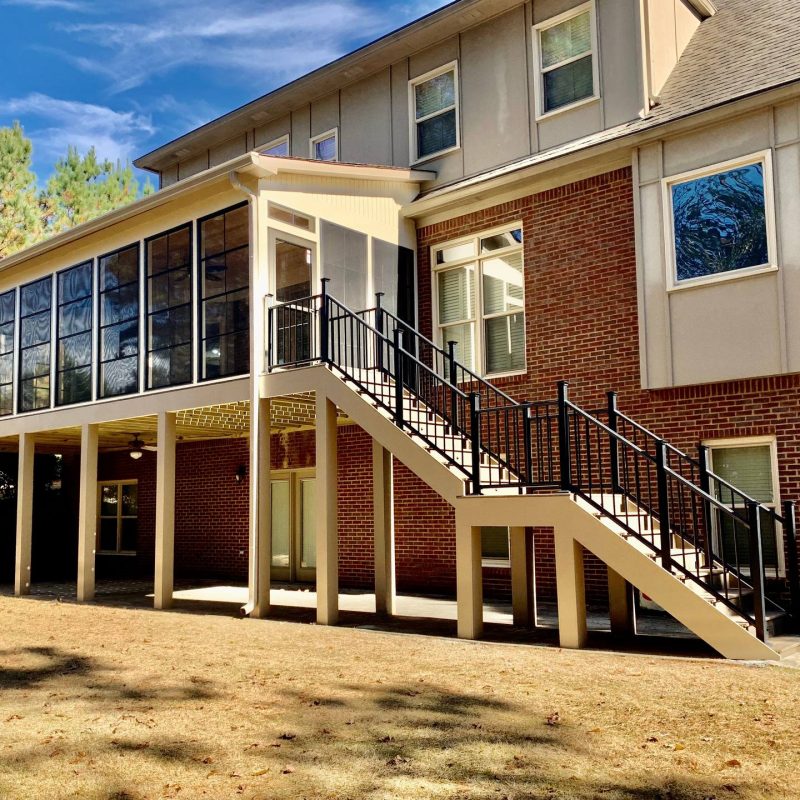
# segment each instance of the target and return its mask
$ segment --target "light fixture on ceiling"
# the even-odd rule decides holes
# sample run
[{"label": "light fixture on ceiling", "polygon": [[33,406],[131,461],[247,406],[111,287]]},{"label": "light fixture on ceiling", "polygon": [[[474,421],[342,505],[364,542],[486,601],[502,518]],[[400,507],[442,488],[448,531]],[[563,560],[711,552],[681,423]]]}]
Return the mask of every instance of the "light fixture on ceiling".
[{"label": "light fixture on ceiling", "polygon": [[142,458],[144,450],[156,450],[156,446],[149,446],[144,444],[139,438],[139,433],[134,434],[134,439],[129,442],[130,451],[129,452],[130,457],[134,460],[138,460]]}]

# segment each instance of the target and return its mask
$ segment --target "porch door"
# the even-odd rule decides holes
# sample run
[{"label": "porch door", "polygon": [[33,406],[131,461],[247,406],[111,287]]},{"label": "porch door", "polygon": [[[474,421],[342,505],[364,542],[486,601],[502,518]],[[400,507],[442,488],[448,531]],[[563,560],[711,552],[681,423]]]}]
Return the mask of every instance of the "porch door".
[{"label": "porch door", "polygon": [[316,573],[316,551],[314,502],[315,479],[313,470],[297,470],[274,473],[271,482],[272,548],[271,576],[273,580],[289,582],[314,582]]},{"label": "porch door", "polygon": [[300,240],[291,240],[280,233],[273,240],[274,288],[275,302],[281,306],[277,314],[276,324],[277,364],[303,363],[312,357],[312,339],[313,329],[312,309],[309,299],[313,293],[313,244]]}]

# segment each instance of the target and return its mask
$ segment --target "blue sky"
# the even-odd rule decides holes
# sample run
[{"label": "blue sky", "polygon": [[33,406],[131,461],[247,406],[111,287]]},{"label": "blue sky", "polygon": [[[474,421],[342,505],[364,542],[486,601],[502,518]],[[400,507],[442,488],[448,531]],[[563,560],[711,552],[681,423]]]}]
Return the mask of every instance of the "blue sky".
[{"label": "blue sky", "polygon": [[71,143],[84,152],[93,144],[102,158],[130,160],[165,142],[430,11],[447,3],[443,0],[301,0],[289,3],[267,0],[0,0],[0,28],[4,33],[0,59],[0,127],[19,119],[34,144],[34,166],[41,184]]}]

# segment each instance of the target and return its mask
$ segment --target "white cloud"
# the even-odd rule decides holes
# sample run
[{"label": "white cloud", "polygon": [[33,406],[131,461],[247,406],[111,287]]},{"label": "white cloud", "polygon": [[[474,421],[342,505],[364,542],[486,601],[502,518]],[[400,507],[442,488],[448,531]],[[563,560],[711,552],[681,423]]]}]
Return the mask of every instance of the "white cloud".
[{"label": "white cloud", "polygon": [[21,6],[31,8],[37,10],[58,9],[70,11],[89,11],[90,7],[85,3],[80,0],[4,0],[0,5],[11,6]]},{"label": "white cloud", "polygon": [[405,21],[443,4],[434,0],[420,0],[410,3],[391,3],[373,7],[360,0],[299,0],[293,3],[266,3],[261,0],[246,0],[221,6],[217,0],[173,0],[169,4],[158,0],[143,0],[137,10],[137,22],[120,15],[120,0],[113,0],[105,6],[103,22],[82,22],[59,26],[62,32],[91,46],[92,55],[73,55],[65,51],[60,54],[79,69],[101,75],[106,80],[112,93],[127,91],[174,70],[208,68],[225,73],[238,84],[252,82],[254,96],[279,83],[300,75],[348,52],[355,40],[369,40]]},{"label": "white cloud", "polygon": [[137,153],[141,138],[152,135],[155,129],[149,116],[136,111],[118,111],[105,106],[55,98],[39,93],[32,93],[24,97],[0,100],[0,117],[25,118],[26,133],[33,142],[37,161],[47,160],[49,164],[65,155],[68,145],[76,146],[83,154],[93,145],[100,159],[128,161]]}]

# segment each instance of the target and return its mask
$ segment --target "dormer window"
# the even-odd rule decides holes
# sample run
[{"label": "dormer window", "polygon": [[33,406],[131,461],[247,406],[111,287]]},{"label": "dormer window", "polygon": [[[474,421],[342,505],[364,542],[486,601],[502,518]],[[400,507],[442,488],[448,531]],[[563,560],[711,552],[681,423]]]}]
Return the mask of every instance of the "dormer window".
[{"label": "dormer window", "polygon": [[452,62],[440,68],[419,77],[409,83],[411,120],[411,162],[415,163],[451,151],[459,146],[458,74],[456,62]]},{"label": "dormer window", "polygon": [[337,129],[333,129],[310,139],[310,155],[312,159],[323,161],[338,161],[338,152]]},{"label": "dormer window", "polygon": [[594,0],[535,26],[534,32],[535,62],[539,78],[537,98],[537,110],[540,117],[598,97],[598,81],[596,36]]}]

